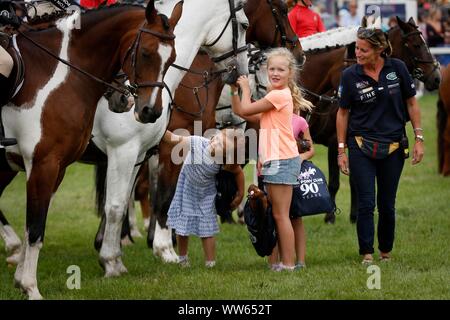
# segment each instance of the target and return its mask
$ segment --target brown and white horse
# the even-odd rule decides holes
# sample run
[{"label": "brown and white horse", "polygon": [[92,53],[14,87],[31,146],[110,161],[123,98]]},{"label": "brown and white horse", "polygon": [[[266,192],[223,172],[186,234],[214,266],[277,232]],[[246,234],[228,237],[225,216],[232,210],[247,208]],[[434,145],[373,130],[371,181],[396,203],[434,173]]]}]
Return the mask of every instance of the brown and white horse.
[{"label": "brown and white horse", "polygon": [[[152,100],[155,108],[161,108],[161,79],[168,67],[175,59],[173,27],[181,16],[182,5],[176,6],[170,19],[158,14],[151,0],[147,9],[139,6],[122,5],[89,11],[81,16],[76,12],[70,17],[59,20],[56,26],[46,30],[23,33],[14,39],[22,55],[27,72],[21,92],[1,110],[7,135],[17,139],[18,145],[6,148],[6,157],[11,167],[27,171],[27,205],[25,237],[14,278],[16,284],[32,299],[41,299],[36,277],[39,252],[43,244],[47,214],[51,198],[63,179],[66,167],[81,156],[90,138],[97,103],[107,89],[101,79],[110,83],[121,67],[136,88],[136,97],[145,104]],[[59,61],[37,46],[41,46],[78,69]],[[11,173],[2,171],[0,178],[9,177]],[[78,24],[76,19],[80,19],[81,29],[74,29]],[[0,179],[2,192],[5,186],[4,180]]]}]

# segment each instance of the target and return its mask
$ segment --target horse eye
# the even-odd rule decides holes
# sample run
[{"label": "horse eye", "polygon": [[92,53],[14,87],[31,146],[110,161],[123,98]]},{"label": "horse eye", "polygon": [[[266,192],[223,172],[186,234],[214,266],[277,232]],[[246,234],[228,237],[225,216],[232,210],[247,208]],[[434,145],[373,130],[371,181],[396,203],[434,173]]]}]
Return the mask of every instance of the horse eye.
[{"label": "horse eye", "polygon": [[146,50],[142,50],[142,56],[146,58],[149,58],[151,56],[150,52],[149,52]]},{"label": "horse eye", "polygon": [[249,24],[247,23],[241,23],[242,28],[245,30],[247,30],[249,26]]},{"label": "horse eye", "polygon": [[419,44],[414,44],[414,48],[419,49],[420,49],[421,45]]}]

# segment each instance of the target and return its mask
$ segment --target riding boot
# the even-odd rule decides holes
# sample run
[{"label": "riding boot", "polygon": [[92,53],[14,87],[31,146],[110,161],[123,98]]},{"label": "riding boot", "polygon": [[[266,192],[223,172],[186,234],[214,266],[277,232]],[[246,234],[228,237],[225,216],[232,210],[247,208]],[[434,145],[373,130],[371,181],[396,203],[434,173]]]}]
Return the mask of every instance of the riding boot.
[{"label": "riding boot", "polygon": [[[3,103],[6,103],[7,97],[2,97],[0,96],[0,102],[1,100],[0,109],[0,147],[2,146],[4,147],[13,145],[17,144],[17,142],[15,138],[5,138],[5,136],[2,117],[1,116],[2,112],[1,108],[3,107]],[[2,74],[0,74],[0,95],[6,93],[8,91],[4,89],[7,88],[8,82],[8,78],[6,77]]]}]

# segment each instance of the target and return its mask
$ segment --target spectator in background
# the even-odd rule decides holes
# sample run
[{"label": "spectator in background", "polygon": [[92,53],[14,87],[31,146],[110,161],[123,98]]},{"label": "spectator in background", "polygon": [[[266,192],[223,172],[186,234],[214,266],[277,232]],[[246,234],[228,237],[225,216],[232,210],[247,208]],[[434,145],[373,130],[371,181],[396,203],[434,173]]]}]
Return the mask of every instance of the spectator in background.
[{"label": "spectator in background", "polygon": [[359,26],[361,21],[361,17],[357,14],[357,2],[353,0],[349,2],[348,6],[348,10],[346,9],[341,9],[339,12],[339,25],[342,27]]},{"label": "spectator in background", "polygon": [[292,28],[299,38],[306,37],[314,34],[320,32],[326,31],[326,29],[321,18],[319,14],[313,11],[309,8],[312,4],[312,0],[301,0],[297,2],[297,3],[289,13],[288,16]]},{"label": "spectator in background", "polygon": [[442,21],[442,15],[441,11],[439,7],[434,7],[430,9],[429,18],[427,21],[426,26],[427,42],[429,47],[436,47],[444,44],[444,25]]},{"label": "spectator in background", "polygon": [[104,4],[109,5],[113,4],[119,1],[115,0],[80,0],[79,2],[81,7],[85,8],[86,9],[91,9],[98,8],[99,6]]},{"label": "spectator in background", "polygon": [[389,29],[391,29],[397,26],[398,25],[396,16],[391,16],[388,21],[388,25]]}]

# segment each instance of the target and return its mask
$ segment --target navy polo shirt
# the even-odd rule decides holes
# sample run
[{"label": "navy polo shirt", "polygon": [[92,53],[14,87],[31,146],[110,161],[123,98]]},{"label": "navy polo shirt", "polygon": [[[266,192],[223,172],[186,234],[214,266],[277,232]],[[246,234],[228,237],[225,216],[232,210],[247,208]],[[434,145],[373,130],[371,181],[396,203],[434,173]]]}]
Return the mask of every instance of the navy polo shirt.
[{"label": "navy polo shirt", "polygon": [[401,60],[387,57],[384,62],[384,65],[380,73],[378,82],[364,73],[361,65],[355,64],[343,71],[338,93],[339,99],[339,107],[349,109],[349,121],[347,133],[348,137],[359,136],[385,143],[399,142],[404,132],[404,124],[408,118],[407,113],[406,99],[415,96],[416,92],[414,82],[405,65]]}]

